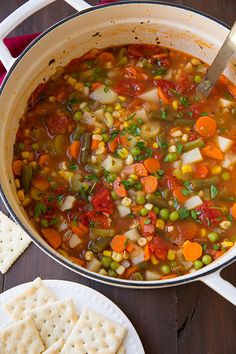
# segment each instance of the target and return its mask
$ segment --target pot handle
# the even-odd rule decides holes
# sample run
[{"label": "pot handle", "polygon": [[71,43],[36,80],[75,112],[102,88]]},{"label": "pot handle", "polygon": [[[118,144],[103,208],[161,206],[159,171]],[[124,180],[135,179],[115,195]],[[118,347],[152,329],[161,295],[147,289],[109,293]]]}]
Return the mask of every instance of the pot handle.
[{"label": "pot handle", "polygon": [[236,287],[235,287],[230,283],[222,278],[220,274],[220,270],[213,273],[203,277],[200,280],[226,299],[234,305],[236,306]]},{"label": "pot handle", "polygon": [[[0,23],[0,59],[7,71],[8,71],[17,59],[13,57],[3,41],[6,36],[15,28],[26,19],[39,10],[48,5],[56,1],[57,0],[30,0],[18,8],[13,12],[5,19]],[[82,0],[63,0],[73,7],[79,12],[92,6]]]}]

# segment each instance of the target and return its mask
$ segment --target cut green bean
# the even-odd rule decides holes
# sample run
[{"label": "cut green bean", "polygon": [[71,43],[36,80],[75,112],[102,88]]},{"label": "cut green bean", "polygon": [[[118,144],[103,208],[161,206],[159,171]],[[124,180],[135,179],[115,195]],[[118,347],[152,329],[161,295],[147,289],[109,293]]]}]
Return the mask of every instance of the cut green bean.
[{"label": "cut green bean", "polygon": [[112,237],[106,237],[104,238],[100,238],[92,243],[91,245],[91,249],[94,253],[98,253],[104,251],[109,245],[112,239]]},{"label": "cut green bean", "polygon": [[184,152],[187,152],[191,150],[196,148],[200,148],[204,146],[204,143],[202,139],[200,138],[198,139],[197,139],[193,141],[187,142],[188,143],[184,144],[183,149]]},{"label": "cut green bean", "polygon": [[85,131],[85,128],[80,125],[77,125],[74,131],[73,136],[72,135],[73,140],[77,140],[78,141],[81,137]]},{"label": "cut green bean", "polygon": [[197,190],[209,187],[213,184],[216,185],[219,183],[219,177],[215,176],[205,179],[201,179],[193,180],[191,183],[193,190]]},{"label": "cut green bean", "polygon": [[81,147],[80,162],[82,163],[86,163],[88,159],[91,143],[92,134],[90,133],[86,133],[81,136]]},{"label": "cut green bean", "polygon": [[32,179],[33,171],[33,166],[31,165],[25,165],[23,166],[22,175],[22,185],[25,191],[27,192],[29,189],[30,183]]},{"label": "cut green bean", "polygon": [[159,207],[160,208],[167,208],[168,206],[168,201],[164,200],[161,196],[156,196],[153,194],[149,194],[151,195],[147,195],[146,198],[149,203],[154,204],[154,205]]},{"label": "cut green bean", "polygon": [[102,237],[113,237],[115,234],[115,230],[113,229],[103,229],[93,228],[92,232],[93,232],[94,235]]},{"label": "cut green bean", "polygon": [[187,126],[191,127],[194,126],[195,122],[194,120],[184,119],[176,119],[174,122],[174,126]]}]

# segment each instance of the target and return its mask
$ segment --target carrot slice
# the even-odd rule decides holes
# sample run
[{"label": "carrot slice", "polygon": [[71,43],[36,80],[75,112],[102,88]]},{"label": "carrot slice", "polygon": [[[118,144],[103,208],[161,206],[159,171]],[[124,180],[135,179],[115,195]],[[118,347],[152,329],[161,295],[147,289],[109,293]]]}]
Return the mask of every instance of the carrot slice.
[{"label": "carrot slice", "polygon": [[120,177],[117,177],[113,184],[113,188],[116,193],[121,197],[125,197],[127,196],[127,192],[124,186],[121,182],[122,181]]},{"label": "carrot slice", "polygon": [[110,62],[114,63],[116,62],[115,58],[112,53],[108,52],[102,52],[98,57],[98,61],[101,63]]},{"label": "carrot slice", "polygon": [[202,163],[198,163],[197,165],[196,163],[196,169],[194,173],[195,178],[205,178],[208,174],[208,170],[207,166]]},{"label": "carrot slice", "polygon": [[119,253],[124,251],[127,245],[127,237],[124,235],[117,235],[111,240],[110,245],[111,247],[114,251]]},{"label": "carrot slice", "polygon": [[168,98],[161,87],[159,87],[157,88],[158,94],[160,98],[164,104],[169,104],[170,102]]},{"label": "carrot slice", "polygon": [[43,229],[41,231],[43,235],[43,236],[50,245],[52,247],[55,249],[59,248],[60,247],[62,242],[60,233],[56,230],[51,228]]},{"label": "carrot slice", "polygon": [[132,241],[128,241],[128,243],[126,247],[126,249],[130,254],[134,248],[135,247],[133,242]]},{"label": "carrot slice", "polygon": [[213,143],[208,143],[205,147],[201,149],[202,153],[204,156],[212,158],[218,160],[222,160],[224,156],[220,149],[216,147]]},{"label": "carrot slice", "polygon": [[76,160],[77,158],[78,160],[80,149],[80,142],[75,140],[70,146],[69,149],[69,153],[72,158]]},{"label": "carrot slice", "polygon": [[116,148],[117,149],[119,141],[118,142],[118,137],[117,137],[111,141],[108,142],[108,147],[111,152],[115,152]]},{"label": "carrot slice", "polygon": [[150,251],[148,243],[144,248],[144,261],[145,261],[149,260],[151,255],[150,256]]},{"label": "carrot slice", "polygon": [[70,225],[71,229],[74,233],[80,237],[83,237],[88,234],[89,230],[89,228],[87,226],[80,222],[78,223],[71,222]]},{"label": "carrot slice", "polygon": [[183,248],[183,254],[184,256],[187,261],[194,261],[201,257],[202,253],[202,247],[199,243],[188,241],[186,241]]},{"label": "carrot slice", "polygon": [[92,150],[96,150],[99,146],[100,141],[98,140],[93,139],[91,144],[91,148]]},{"label": "carrot slice", "polygon": [[203,116],[199,118],[198,119],[195,124],[195,130],[203,137],[207,138],[211,137],[215,135],[217,129],[217,125],[215,120],[212,118],[207,116]]},{"label": "carrot slice", "polygon": [[149,173],[153,173],[158,172],[156,171],[160,169],[160,164],[159,160],[158,160],[154,158],[149,158],[144,161],[144,165],[147,170]]},{"label": "carrot slice", "polygon": [[158,184],[158,179],[154,176],[149,176],[141,178],[141,182],[143,186],[145,192],[149,194],[153,193],[157,190]]},{"label": "carrot slice", "polygon": [[21,176],[22,174],[22,170],[24,165],[23,161],[19,160],[15,160],[14,162],[13,160],[13,166],[12,164],[13,171],[16,176]]},{"label": "carrot slice", "polygon": [[83,267],[85,264],[85,262],[79,258],[72,256],[70,256],[70,258],[72,261],[73,262]]},{"label": "carrot slice", "polygon": [[38,189],[42,191],[46,191],[50,186],[50,184],[47,179],[42,176],[39,175],[35,176],[32,180],[32,185]]},{"label": "carrot slice", "polygon": [[234,203],[231,209],[231,215],[234,216],[232,217],[236,219],[236,203]]},{"label": "carrot slice", "polygon": [[174,198],[176,198],[179,203],[184,204],[187,199],[187,197],[183,194],[183,190],[186,189],[182,186],[178,187],[173,190],[173,194]]},{"label": "carrot slice", "polygon": [[143,177],[148,176],[148,173],[146,169],[142,163],[136,163],[135,166],[135,171],[138,176]]},{"label": "carrot slice", "polygon": [[159,279],[164,280],[171,279],[177,277],[177,275],[175,272],[174,274],[170,274],[162,277]]},{"label": "carrot slice", "polygon": [[130,279],[131,275],[139,270],[137,266],[138,265],[135,265],[131,266],[126,270],[124,275],[125,279]]},{"label": "carrot slice", "polygon": [[102,83],[98,82],[94,82],[93,84],[92,82],[91,89],[93,91],[95,90],[102,85]]},{"label": "carrot slice", "polygon": [[39,158],[38,163],[40,167],[43,167],[48,163],[49,159],[49,155],[45,154],[43,154],[39,156]]},{"label": "carrot slice", "polygon": [[134,212],[139,212],[143,207],[143,205],[135,205],[131,206],[132,213],[133,212],[136,213]]}]

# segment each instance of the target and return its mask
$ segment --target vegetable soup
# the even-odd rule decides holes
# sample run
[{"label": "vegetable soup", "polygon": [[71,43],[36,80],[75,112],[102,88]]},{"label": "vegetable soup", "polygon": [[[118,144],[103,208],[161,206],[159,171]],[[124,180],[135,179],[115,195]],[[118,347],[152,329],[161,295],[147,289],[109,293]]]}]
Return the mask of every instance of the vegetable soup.
[{"label": "vegetable soup", "polygon": [[81,57],[73,60],[65,67],[59,67],[46,83],[40,84],[30,97],[26,111],[20,122],[14,147],[13,170],[18,197],[32,223],[49,245],[76,264],[103,275],[135,280],[150,280],[167,279],[193,272],[211,263],[233,246],[236,239],[236,166],[236,87],[222,75],[208,99],[203,98],[195,90],[207,70],[207,65],[198,59],[176,50],[152,45],[131,45],[108,48],[104,50],[94,49]]}]

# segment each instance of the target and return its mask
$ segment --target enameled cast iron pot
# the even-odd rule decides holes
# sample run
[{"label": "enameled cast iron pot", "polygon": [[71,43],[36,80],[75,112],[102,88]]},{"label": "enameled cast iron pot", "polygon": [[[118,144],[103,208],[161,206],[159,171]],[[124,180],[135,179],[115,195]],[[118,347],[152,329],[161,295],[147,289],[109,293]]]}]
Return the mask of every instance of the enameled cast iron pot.
[{"label": "enameled cast iron pot", "polygon": [[[110,4],[92,8],[82,0],[64,0],[79,11],[79,12],[57,23],[34,40],[18,58],[12,57],[3,42],[3,38],[22,21],[41,8],[56,0],[30,0],[13,13],[0,24],[0,58],[8,72],[0,90],[0,164],[1,168],[0,172],[1,194],[6,206],[14,220],[28,233],[34,242],[51,257],[66,267],[80,274],[92,279],[111,285],[136,288],[161,288],[201,280],[236,305],[236,288],[220,277],[220,270],[236,260],[236,245],[223,256],[211,264],[196,272],[172,279],[160,281],[133,281],[110,278],[92,272],[74,264],[52,249],[37,233],[29,222],[27,217],[17,198],[11,166],[15,136],[20,118],[26,106],[28,97],[38,84],[48,79],[58,65],[65,65],[73,58],[80,56],[94,47],[102,48],[113,45],[120,45],[130,43],[156,43],[179,50],[200,58],[206,62],[211,63],[229,31],[226,25],[199,12],[181,6],[159,2],[135,2]],[[231,64],[225,73],[232,81],[236,83],[236,77]],[[56,59],[50,66],[51,59]]]}]

